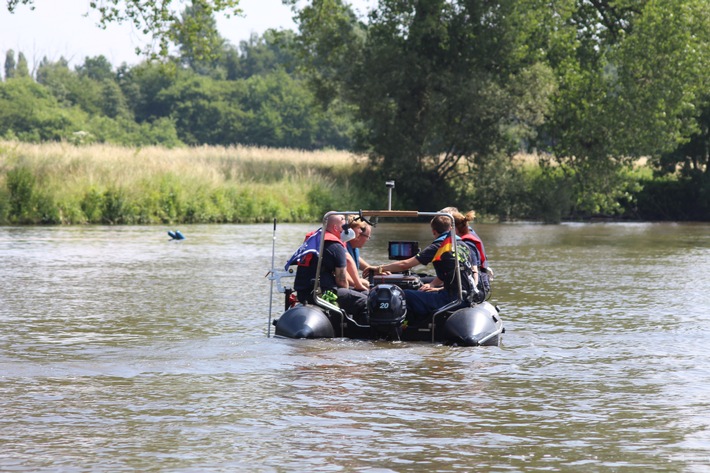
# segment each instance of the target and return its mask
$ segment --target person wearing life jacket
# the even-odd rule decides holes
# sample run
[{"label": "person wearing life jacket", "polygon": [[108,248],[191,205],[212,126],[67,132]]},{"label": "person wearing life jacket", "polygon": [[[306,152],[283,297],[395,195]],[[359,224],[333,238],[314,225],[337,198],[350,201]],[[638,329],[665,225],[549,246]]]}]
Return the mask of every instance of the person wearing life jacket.
[{"label": "person wearing life jacket", "polygon": [[[458,287],[455,270],[456,264],[452,250],[452,238],[457,238],[457,250],[462,290],[469,294],[476,290],[472,275],[472,267],[474,262],[469,247],[465,244],[451,232],[451,220],[445,216],[435,216],[430,223],[435,240],[413,257],[375,267],[375,274],[381,274],[388,271],[393,273],[405,271],[418,265],[433,264],[437,278],[442,283],[441,287],[423,287],[418,290],[408,289],[404,290],[407,306],[407,319],[415,323],[423,320],[429,317],[439,309],[458,298]],[[459,307],[465,307],[470,305],[470,301],[465,298]]]},{"label": "person wearing life jacket", "polygon": [[[487,294],[483,289],[483,285],[480,281],[480,258],[478,249],[470,232],[468,232],[468,222],[467,217],[462,214],[455,207],[448,207],[439,211],[451,214],[454,219],[454,225],[456,229],[456,234],[464,245],[468,246],[471,256],[471,270],[474,282],[476,286],[481,292],[476,295],[474,302],[482,302]],[[436,276],[431,282],[422,285],[420,290],[427,291],[439,290],[443,286],[443,282]]]},{"label": "person wearing life jacket", "polygon": [[490,280],[493,276],[493,270],[488,266],[488,262],[482,240],[480,238],[472,228],[471,225],[475,217],[475,211],[471,210],[464,215],[455,207],[448,207],[440,211],[449,213],[454,217],[455,221],[456,232],[469,247],[475,248],[478,256],[478,263],[479,271],[476,280],[479,289],[484,291],[486,298],[491,291]]},{"label": "person wearing life jacket", "polygon": [[346,221],[345,216],[338,214],[333,214],[328,217],[324,231],[320,229],[310,233],[301,247],[287,263],[287,267],[294,263],[298,264],[294,284],[298,300],[303,304],[314,303],[313,290],[319,256],[317,250],[313,251],[309,249],[300,252],[301,248],[315,248],[320,237],[324,238],[324,245],[319,283],[322,295],[329,291],[337,296],[336,303],[349,314],[355,316],[360,316],[366,309],[367,298],[365,294],[349,288],[347,274],[347,254],[344,243],[341,239],[341,231]]}]

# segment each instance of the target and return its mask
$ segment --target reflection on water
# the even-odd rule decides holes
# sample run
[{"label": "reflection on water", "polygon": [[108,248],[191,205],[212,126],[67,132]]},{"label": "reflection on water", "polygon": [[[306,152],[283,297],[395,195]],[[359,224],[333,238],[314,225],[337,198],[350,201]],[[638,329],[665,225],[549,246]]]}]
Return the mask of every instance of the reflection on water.
[{"label": "reflection on water", "polygon": [[[182,227],[187,241],[171,242],[163,229],[152,227],[0,228],[0,471],[473,471],[587,470],[592,471],[703,471],[710,460],[710,421],[705,394],[710,386],[710,295],[710,226],[661,224],[537,225],[479,225],[495,272],[494,301],[500,305],[507,330],[501,347],[465,349],[426,344],[339,340],[303,341],[266,338],[269,286],[265,274],[271,263],[272,225]],[[388,239],[418,239],[423,246],[432,236],[426,225],[379,224],[363,254],[369,262],[384,261]],[[275,261],[284,262],[310,228],[306,225],[279,225]],[[283,301],[274,297],[275,312]]]}]

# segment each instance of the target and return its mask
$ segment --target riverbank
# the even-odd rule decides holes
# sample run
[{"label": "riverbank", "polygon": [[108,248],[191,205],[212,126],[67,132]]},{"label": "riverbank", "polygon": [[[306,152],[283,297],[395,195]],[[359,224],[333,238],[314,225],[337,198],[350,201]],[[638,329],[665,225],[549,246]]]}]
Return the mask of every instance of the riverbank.
[{"label": "riverbank", "polygon": [[171,149],[156,147],[131,148],[108,145],[75,146],[65,143],[32,144],[0,140],[0,224],[150,224],[173,223],[234,223],[266,221],[275,217],[284,222],[310,221],[320,218],[323,206],[329,204],[349,174],[364,165],[364,158],[350,153],[337,151],[306,151],[249,147],[198,147]]},{"label": "riverbank", "polygon": [[[0,140],[0,225],[156,224],[203,223],[256,223],[277,219],[282,222],[317,222],[325,211],[335,208],[382,208],[386,203],[385,180],[364,156],[342,151],[308,151],[238,146],[230,147],[207,146],[174,148],[52,143],[34,144]],[[645,161],[597,175],[586,175],[572,168],[540,161],[538,155],[519,155],[490,163],[478,170],[463,169],[448,186],[435,195],[427,196],[428,211],[454,203],[463,210],[476,209],[478,222],[517,221],[536,221],[545,222],[609,220],[660,221],[706,221],[710,219],[710,209],[707,204],[708,179],[683,179],[678,176],[654,177],[652,168]],[[399,185],[395,205],[406,205],[409,197]]]}]

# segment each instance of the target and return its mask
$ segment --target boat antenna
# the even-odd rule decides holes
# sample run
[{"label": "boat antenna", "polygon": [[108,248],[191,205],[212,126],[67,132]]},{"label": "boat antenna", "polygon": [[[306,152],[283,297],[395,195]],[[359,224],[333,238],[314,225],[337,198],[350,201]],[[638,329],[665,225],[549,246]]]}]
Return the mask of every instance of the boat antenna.
[{"label": "boat antenna", "polygon": [[388,210],[392,211],[392,190],[395,186],[395,181],[393,180],[387,180],[385,184],[388,189]]},{"label": "boat antenna", "polygon": [[[272,277],[271,282],[269,302],[269,314],[267,330],[267,338],[270,338],[270,331],[272,315],[273,290],[273,284],[274,279]],[[271,263],[272,273],[274,270],[275,253],[276,231],[276,218],[274,218],[273,223],[272,251],[272,265]]]}]

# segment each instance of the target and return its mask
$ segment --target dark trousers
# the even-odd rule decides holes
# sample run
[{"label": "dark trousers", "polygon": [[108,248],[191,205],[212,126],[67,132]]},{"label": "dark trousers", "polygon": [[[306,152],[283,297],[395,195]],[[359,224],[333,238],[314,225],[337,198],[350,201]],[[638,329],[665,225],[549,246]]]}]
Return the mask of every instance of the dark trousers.
[{"label": "dark trousers", "polygon": [[[408,289],[404,291],[407,304],[407,319],[416,323],[429,318],[442,307],[456,299],[448,291],[444,290],[428,292]],[[466,307],[470,305],[467,301],[463,301],[459,307]]]},{"label": "dark trousers", "polygon": [[345,312],[357,319],[363,318],[366,313],[367,307],[367,293],[356,291],[358,290],[343,288],[338,288],[337,293],[338,297],[337,301],[339,306],[346,311]]},{"label": "dark trousers", "polygon": [[[352,289],[344,288],[337,288],[337,305],[350,315],[356,318],[363,318],[366,313],[367,305],[367,293],[357,291]],[[298,301],[304,304],[308,303],[313,304],[315,303],[312,292],[307,290],[301,290],[297,292]]]}]

